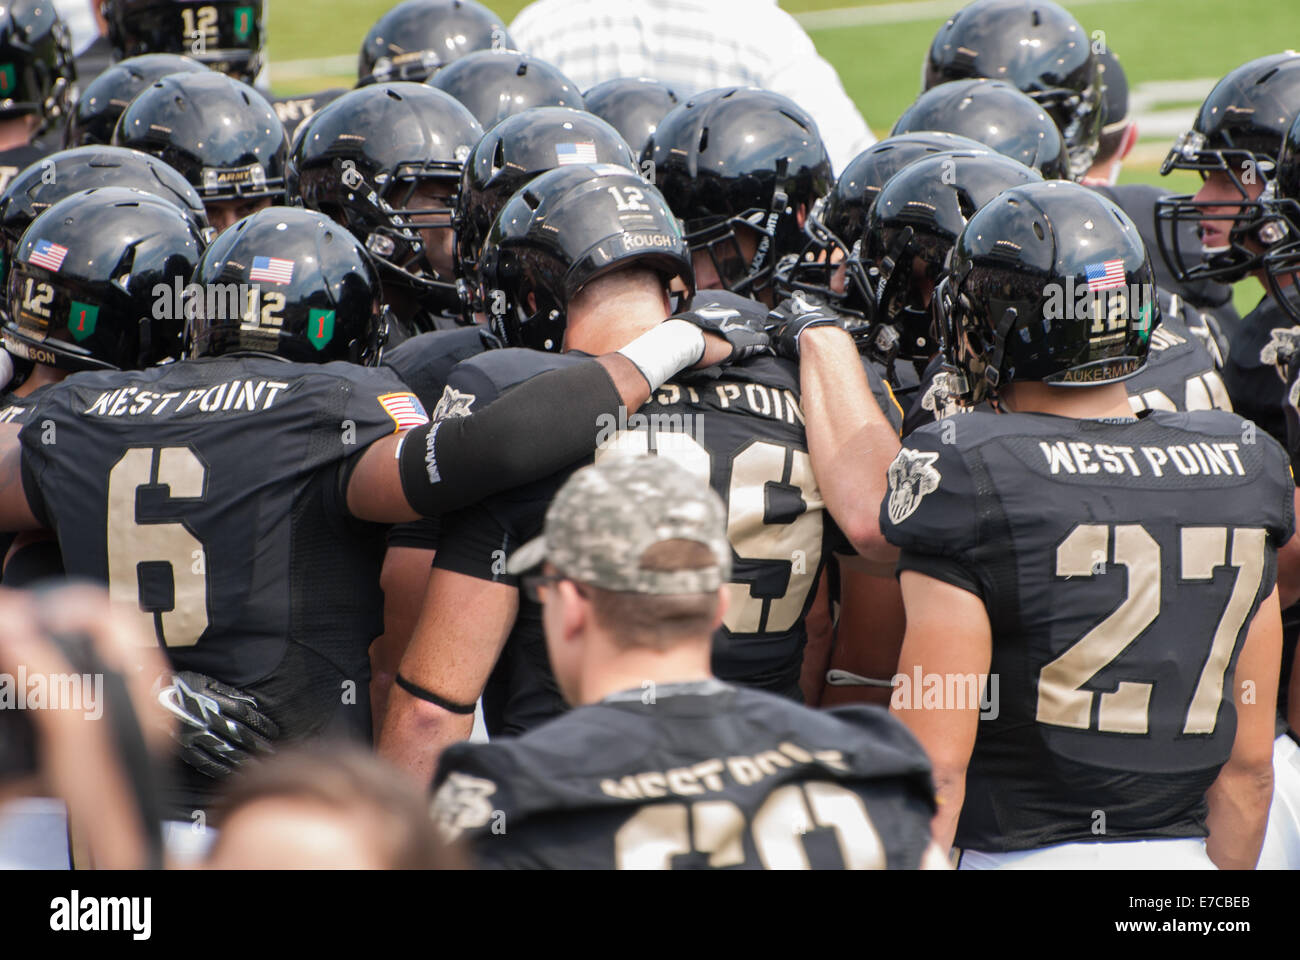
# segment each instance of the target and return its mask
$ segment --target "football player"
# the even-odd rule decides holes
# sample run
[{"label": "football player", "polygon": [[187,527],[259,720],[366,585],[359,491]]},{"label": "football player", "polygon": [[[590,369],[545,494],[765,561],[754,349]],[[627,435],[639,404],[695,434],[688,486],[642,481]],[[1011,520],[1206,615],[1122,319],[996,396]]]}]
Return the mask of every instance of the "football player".
[{"label": "football player", "polygon": [[507,567],[539,599],[550,664],[560,691],[574,710],[516,738],[488,744],[454,744],[441,756],[433,816],[447,841],[467,837],[479,866],[495,868],[608,869],[875,869],[947,865],[928,835],[933,803],[926,757],[902,726],[875,706],[818,712],[772,695],[719,682],[710,669],[711,637],[727,616],[732,558],[727,508],[701,476],[663,456],[610,457],[572,474],[547,510],[543,536],[515,549]]},{"label": "football player", "polygon": [[[961,867],[1050,866],[1253,868],[1259,856],[1270,802],[1280,628],[1275,576],[1277,549],[1293,534],[1292,485],[1281,447],[1235,415],[1217,411],[1133,415],[1122,381],[1145,363],[1155,317],[1096,276],[1099,260],[1129,287],[1151,287],[1153,279],[1138,229],[1117,207],[1081,185],[1045,183],[1008,190],[975,214],[957,241],[942,297],[949,354],[972,400],[988,395],[1001,415],[979,412],[916,430],[889,469],[889,492],[880,506],[880,529],[897,550],[908,624],[891,706],[927,748],[940,800],[934,838],[962,850]],[[1050,303],[1068,285],[1112,307],[1059,318]]]},{"label": "football player", "polygon": [[728,290],[772,307],[776,304],[775,267],[784,255],[798,253],[803,242],[802,230],[815,203],[829,192],[833,177],[826,149],[811,117],[786,97],[756,88],[728,87],[702,93],[679,105],[663,118],[643,150],[642,160],[673,211],[684,223],[699,290]]},{"label": "football player", "polygon": [[[464,163],[453,220],[456,267],[467,316],[484,323],[492,304],[484,303],[478,265],[484,242],[498,213],[517,190],[545,171],[586,160],[617,165],[635,173],[637,165],[631,150],[614,127],[583,111],[560,107],[536,107],[500,121],[479,140]],[[391,528],[382,579],[385,595],[385,634],[373,647],[376,730],[383,718],[386,697],[420,613],[438,539],[439,520],[431,518]],[[428,344],[411,347],[399,346],[386,361],[413,387],[416,379],[429,395],[440,398],[454,363],[501,344],[485,325],[473,330],[439,331],[440,359],[430,362]]]},{"label": "football player", "polygon": [[[182,756],[187,762],[168,801],[172,816],[186,821],[210,797],[215,779],[274,742],[332,733],[364,739],[369,736],[366,648],[379,631],[382,522],[400,522],[465,504],[486,490],[545,475],[596,447],[592,423],[626,404],[636,407],[683,365],[718,362],[733,349],[686,324],[658,328],[619,354],[535,379],[490,412],[429,426],[419,400],[391,370],[373,367],[383,347],[382,295],[373,263],[345,228],[312,211],[273,209],[246,217],[209,246],[178,306],[186,319],[186,360],[134,372],[87,373],[41,391],[24,432],[0,426],[0,530],[55,529],[70,573],[104,583],[166,650],[177,673],[161,700],[182,722]],[[56,285],[59,251],[46,242],[39,217],[24,240],[9,284],[18,284],[32,257]],[[168,290],[143,268],[123,286],[157,302]],[[95,324],[94,307],[53,300],[74,323]],[[542,412],[570,411],[573,421],[541,436]]]},{"label": "football player", "polygon": [[385,13],[373,24],[363,41],[358,60],[358,85],[399,80],[422,82],[443,66],[473,51],[492,49],[514,49],[514,44],[500,19],[488,9],[473,0],[404,0]]},{"label": "football player", "polygon": [[35,0],[19,0],[0,9],[0,191],[18,172],[57,148],[57,137],[50,135],[66,117],[75,99],[76,73],[68,31],[51,4]]},{"label": "football player", "polygon": [[[164,319],[155,314],[153,285],[188,284],[204,244],[202,210],[187,183],[159,161],[112,148],[93,148],[104,167],[92,170],[84,157],[70,159],[59,153],[55,181],[40,189],[38,173],[18,178],[0,200],[0,220],[4,221],[6,262],[13,264],[7,279],[10,306],[1,334],[5,351],[25,361],[24,375],[0,395],[0,423],[27,424],[44,390],[78,370],[136,370],[179,355],[181,327],[180,316]],[[0,564],[6,586],[19,586],[63,571],[56,547],[50,538],[34,533],[15,538],[0,532]],[[146,182],[160,173],[178,189],[168,198],[125,188],[131,181]],[[144,279],[128,291],[118,281],[124,271]],[[35,216],[29,204],[32,193],[49,215]],[[33,228],[10,242],[10,232],[25,221]],[[111,154],[125,154],[134,174],[121,175],[126,165]],[[124,186],[79,189],[113,181]],[[184,209],[184,198],[199,208]]]},{"label": "football player", "polygon": [[[737,559],[728,589],[733,601],[713,646],[717,675],[799,699],[806,616],[838,534],[819,508],[820,496],[808,465],[793,365],[760,355],[720,373],[679,377],[656,393],[648,422],[605,420],[602,454],[653,450],[680,461],[712,484],[731,506],[730,534]],[[491,350],[462,363],[452,372],[441,406],[449,416],[480,409],[543,371],[576,362],[575,353],[603,353],[660,324],[670,312],[670,284],[693,292],[692,258],[672,213],[656,190],[631,173],[607,166],[572,166],[552,171],[532,181],[506,204],[489,235],[480,269],[488,295],[503,304],[491,321],[504,343],[532,350]],[[541,527],[546,508],[563,475],[484,500],[473,508],[443,518],[435,565],[419,625],[401,664],[380,739],[380,752],[427,784],[440,748],[469,734],[475,702],[481,694],[489,733],[519,733],[565,710],[564,702],[547,667],[537,604],[519,596],[518,579],[504,571],[507,557]],[[746,329],[742,310],[720,306],[685,313],[728,330]],[[883,463],[897,428],[876,408]],[[870,373],[881,406],[893,406],[886,387]]]},{"label": "football player", "polygon": [[71,114],[63,136],[66,147],[111,143],[113,131],[121,114],[135,97],[154,82],[171,73],[197,72],[209,69],[190,57],[174,54],[147,54],[118,62],[95,77],[86,85]]},{"label": "football player", "polygon": [[452,216],[464,163],[483,131],[470,112],[449,95],[420,84],[399,82],[373,85],[347,93],[316,114],[303,126],[303,135],[296,140],[287,165],[286,182],[289,198],[345,224],[378,262],[387,300],[401,326],[402,336],[463,323],[465,297],[458,286],[453,255]]},{"label": "football player", "polygon": [[[1286,53],[1259,58],[1233,70],[1215,85],[1197,113],[1192,129],[1181,135],[1162,164],[1163,174],[1176,169],[1197,171],[1205,181],[1197,194],[1166,197],[1156,202],[1158,247],[1170,271],[1178,282],[1212,281],[1233,284],[1250,275],[1265,280],[1261,263],[1264,252],[1294,238],[1283,219],[1266,204],[1283,139],[1300,106],[1300,54]],[[1234,409],[1274,437],[1285,442],[1284,399],[1286,362],[1293,348],[1293,322],[1276,300],[1266,294],[1255,309],[1237,323],[1226,322],[1222,328],[1229,345],[1221,373]],[[1198,229],[1200,242],[1188,248],[1184,243],[1188,223]]]},{"label": "football player", "polygon": [[1088,173],[1094,162],[1102,127],[1102,84],[1090,39],[1074,17],[1052,0],[975,0],[952,15],[934,36],[924,65],[923,86],[927,90],[949,81],[984,77],[1007,82],[1032,98],[1049,114],[1061,132],[1067,148],[1070,178],[1078,180]]},{"label": "football player", "polygon": [[209,71],[165,75],[138,94],[119,118],[113,137],[113,144],[155,155],[181,172],[202,197],[212,228],[220,232],[247,215],[285,200],[284,167],[288,144],[282,124],[265,98],[250,86],[223,74]]},{"label": "football player", "polygon": [[503,120],[530,108],[550,106],[583,109],[584,101],[578,88],[554,66],[530,55],[511,50],[488,50],[469,53],[436,72],[426,83],[451,95],[466,106],[486,130]]}]

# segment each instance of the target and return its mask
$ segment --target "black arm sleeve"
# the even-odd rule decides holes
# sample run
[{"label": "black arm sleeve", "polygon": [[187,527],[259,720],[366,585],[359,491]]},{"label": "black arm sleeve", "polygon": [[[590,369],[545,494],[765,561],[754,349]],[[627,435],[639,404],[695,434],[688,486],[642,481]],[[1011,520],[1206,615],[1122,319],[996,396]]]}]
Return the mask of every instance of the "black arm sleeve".
[{"label": "black arm sleeve", "polygon": [[597,447],[598,421],[602,414],[615,415],[622,401],[610,375],[595,360],[544,373],[517,386],[484,409],[467,416],[446,419],[416,428],[407,433],[399,456],[403,493],[413,509],[426,516],[434,516],[475,502],[491,494],[540,479],[593,453]]}]

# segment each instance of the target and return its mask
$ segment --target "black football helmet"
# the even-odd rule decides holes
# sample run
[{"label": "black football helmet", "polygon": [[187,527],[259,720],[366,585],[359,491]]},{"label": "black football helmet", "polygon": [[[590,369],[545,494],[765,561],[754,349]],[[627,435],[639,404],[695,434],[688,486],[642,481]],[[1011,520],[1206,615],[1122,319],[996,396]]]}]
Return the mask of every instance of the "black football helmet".
[{"label": "black football helmet", "polygon": [[113,145],[133,148],[156,156],[180,171],[197,190],[204,202],[268,197],[282,203],[284,195],[284,167],[288,144],[283,126],[271,105],[253,87],[220,73],[207,71],[164,76],[142,91],[124,111],[113,134]]},{"label": "black football helmet", "polygon": [[[859,245],[869,209],[886,182],[899,171],[920,159],[955,150],[978,154],[993,152],[981,143],[950,133],[913,133],[889,137],[870,146],[847,164],[827,196],[817,205],[805,224],[805,249],[778,262],[777,286],[786,295],[798,290],[814,294],[834,303],[839,312],[860,320],[871,320],[875,303],[875,282],[868,282],[861,265]],[[833,280],[842,262],[849,264],[842,289]]]},{"label": "black football helmet", "polygon": [[474,51],[494,49],[514,49],[514,44],[499,17],[487,8],[471,0],[405,0],[381,16],[369,30],[362,44],[358,62],[358,86],[376,82],[405,81],[422,82],[447,63]]},{"label": "black football helmet", "polygon": [[576,85],[551,64],[526,54],[511,50],[490,50],[469,53],[436,73],[426,82],[431,86],[450,94],[466,106],[486,131],[508,117],[534,107],[554,106],[584,109],[584,100]]},{"label": "black football helmet", "polygon": [[996,397],[998,388],[1010,382],[1033,380],[1059,386],[1087,386],[1121,381],[1139,372],[1146,363],[1152,331],[1161,319],[1151,267],[1137,227],[1120,208],[1095,191],[1075,183],[1048,181],[1006,189],[972,216],[953,247],[948,274],[936,291],[947,359],[956,372],[957,394],[970,403]]},{"label": "black football helmet", "polygon": [[23,234],[37,216],[62,199],[88,189],[112,186],[138,189],[169,201],[189,219],[195,231],[207,242],[212,235],[202,203],[196,191],[178,172],[155,157],[128,149],[109,146],[88,146],[57,152],[26,168],[13,178],[0,196],[0,289],[4,288],[7,267]]},{"label": "black football helmet", "polygon": [[[833,180],[830,162],[816,124],[808,114],[785,96],[756,88],[732,87],[707,91],[689,99],[665,116],[643,150],[642,160],[653,163],[653,179],[677,216],[685,222],[686,236],[693,251],[707,251],[720,280],[728,290],[748,296],[771,286],[778,260],[801,249],[804,240],[798,211],[810,216],[817,201],[828,194]],[[737,240],[737,228],[752,231],[759,239],[754,256],[746,258]]]},{"label": "black football helmet", "polygon": [[915,161],[889,180],[870,209],[863,235],[860,258],[851,258],[848,266],[875,280],[877,319],[886,342],[878,344],[883,353],[892,351],[899,358],[925,362],[941,348],[941,337],[934,320],[932,293],[946,271],[949,253],[971,216],[1004,190],[1042,181],[1041,174],[1010,158],[986,152],[950,152]]},{"label": "black football helmet", "polygon": [[183,317],[169,307],[169,296],[189,282],[205,243],[191,218],[171,201],[143,191],[119,187],[104,187],[83,191],[62,199],[36,218],[18,242],[7,283],[9,315],[2,334],[6,350],[35,362],[71,371],[101,369],[139,369],[179,355]]},{"label": "black football helmet", "polygon": [[585,109],[613,126],[639,155],[663,118],[680,102],[674,91],[664,84],[650,77],[611,79],[598,84],[583,93]]},{"label": "black football helmet", "polygon": [[890,135],[927,131],[945,131],[971,138],[998,152],[1031,167],[1048,179],[1070,179],[1069,158],[1064,139],[1052,118],[1037,103],[1010,84],[1001,80],[975,79],[943,83],[921,94],[896,122]]},{"label": "black football helmet", "polygon": [[[1156,201],[1157,241],[1168,268],[1180,284],[1206,279],[1232,284],[1260,266],[1265,252],[1297,237],[1269,201],[1273,198],[1275,165],[1285,137],[1300,108],[1300,53],[1283,53],[1255,59],[1227,74],[1213,89],[1200,108],[1191,130],[1180,136],[1165,159],[1161,174],[1177,169],[1198,171],[1203,180],[1216,171],[1228,175],[1240,199],[1229,205],[1196,201],[1193,195],[1169,196]],[[1230,222],[1226,243],[1184,248],[1186,233],[1178,228],[1190,223],[1202,231],[1211,222]],[[1253,201],[1246,186],[1263,183],[1263,193]]]},{"label": "black football helmet", "polygon": [[378,364],[388,332],[379,276],[367,252],[345,227],[314,211],[290,208],[268,208],[247,216],[218,236],[204,254],[193,276],[200,294],[186,311],[185,354],[190,359],[241,353],[277,356],[293,362],[326,362],[340,360],[371,366]]},{"label": "black football helmet", "polygon": [[172,54],[148,54],[119,62],[100,73],[83,91],[69,119],[64,138],[65,145],[71,147],[95,144],[109,144],[120,115],[137,95],[155,81],[171,73],[200,72],[209,69],[190,57]]},{"label": "black football helmet", "polygon": [[508,345],[553,351],[562,349],[568,302],[585,284],[612,271],[635,264],[683,281],[690,297],[695,292],[691,254],[677,220],[658,191],[635,174],[618,167],[603,164],[567,166],[538,176],[508,201],[490,230],[479,268],[493,332]]},{"label": "black football helmet", "polygon": [[0,119],[33,114],[41,120],[36,135],[54,127],[70,110],[75,98],[76,72],[69,31],[49,0],[16,0],[0,8]]},{"label": "black football helmet", "polygon": [[[422,84],[397,82],[367,86],[344,94],[308,119],[295,139],[286,177],[289,196],[345,225],[376,259],[387,286],[408,288],[430,300],[429,306],[458,317],[464,302],[451,263],[440,266],[432,260],[418,229],[425,224],[450,231],[463,167],[483,131],[468,109],[449,95]],[[435,205],[414,195],[424,184],[446,184],[445,198]]]},{"label": "black football helmet", "polygon": [[249,84],[253,83],[265,64],[264,0],[207,0],[188,2],[173,0],[101,0],[101,9],[108,24],[108,36],[116,60],[161,53],[178,54],[191,57],[212,69]]},{"label": "black football helmet", "polygon": [[1300,325],[1300,304],[1296,298],[1300,290],[1300,114],[1289,128],[1278,157],[1273,183],[1274,196],[1270,205],[1286,225],[1288,240],[1269,250],[1263,260],[1268,286],[1275,301]]},{"label": "black football helmet", "polygon": [[636,173],[638,164],[630,147],[610,124],[584,111],[555,107],[534,108],[505,119],[484,134],[465,162],[454,221],[456,257],[461,276],[477,286],[477,265],[491,225],[512,195],[530,181],[546,171],[571,164],[585,162],[619,166]]},{"label": "black football helmet", "polygon": [[1064,138],[1068,151],[1070,176],[1077,181],[1087,174],[1097,153],[1102,123],[1102,89],[1089,38],[1075,18],[1051,0],[976,0],[951,16],[932,40],[924,70],[924,89],[954,80],[982,77],[1007,81],[1036,101],[1055,122]]}]

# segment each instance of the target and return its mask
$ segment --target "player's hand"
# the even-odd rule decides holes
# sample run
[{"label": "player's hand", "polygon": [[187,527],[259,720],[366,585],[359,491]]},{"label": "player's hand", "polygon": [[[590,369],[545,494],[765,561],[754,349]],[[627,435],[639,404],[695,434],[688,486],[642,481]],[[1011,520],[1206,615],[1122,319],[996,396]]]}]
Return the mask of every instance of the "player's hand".
[{"label": "player's hand", "polygon": [[158,698],[160,704],[180,722],[172,735],[180,745],[182,760],[213,779],[222,779],[251,758],[273,752],[272,741],[279,736],[278,726],[259,710],[255,697],[192,670],[174,674],[171,683],[160,691]]},{"label": "player's hand", "polygon": [[684,320],[700,328],[705,334],[705,350],[702,358],[696,365],[697,369],[723,364],[739,362],[759,354],[770,352],[770,338],[761,325],[745,318],[739,311],[721,306],[709,305],[701,308],[683,311],[674,315],[674,319]]},{"label": "player's hand", "polygon": [[768,314],[767,329],[772,342],[772,347],[777,355],[797,362],[799,358],[799,338],[805,330],[820,326],[835,326],[845,329],[839,314],[824,303],[802,292],[796,292],[792,297],[784,301]]}]

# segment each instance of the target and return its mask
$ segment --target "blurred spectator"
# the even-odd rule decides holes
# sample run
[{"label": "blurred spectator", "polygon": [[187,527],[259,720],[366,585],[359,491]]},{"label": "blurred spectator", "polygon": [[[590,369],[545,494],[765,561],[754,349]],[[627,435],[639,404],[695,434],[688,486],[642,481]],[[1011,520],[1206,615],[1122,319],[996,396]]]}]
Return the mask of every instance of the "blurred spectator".
[{"label": "blurred spectator", "polygon": [[704,90],[733,85],[755,85],[787,96],[811,114],[818,124],[836,172],[876,140],[858,110],[848,97],[834,68],[820,56],[801,26],[773,0],[537,0],[521,11],[509,28],[519,48],[555,65],[583,91],[612,78],[645,76],[661,81],[684,99]]},{"label": "blurred spectator", "polygon": [[424,796],[394,769],[367,751],[342,744],[317,743],[281,753],[239,772],[225,797],[219,833],[206,866],[215,869],[412,869],[455,868],[463,864],[437,836]]},{"label": "blurred spectator", "polygon": [[158,647],[139,634],[135,619],[110,608],[107,593],[98,587],[76,586],[37,592],[0,590],[0,702],[0,865],[7,867],[66,868],[70,865],[120,869],[162,865],[158,796],[147,746],[164,747],[167,727],[153,723],[143,732],[136,718],[153,717],[151,682],[166,667]]}]

